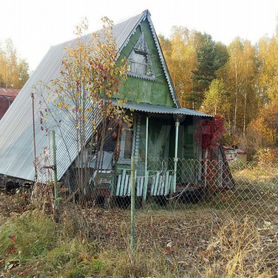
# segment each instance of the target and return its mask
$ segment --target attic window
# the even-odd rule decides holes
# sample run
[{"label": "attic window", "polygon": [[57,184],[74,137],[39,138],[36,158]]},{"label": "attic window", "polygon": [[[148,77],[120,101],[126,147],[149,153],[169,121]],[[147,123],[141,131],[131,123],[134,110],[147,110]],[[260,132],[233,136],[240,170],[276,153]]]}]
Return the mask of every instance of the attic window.
[{"label": "attic window", "polygon": [[142,53],[137,53],[134,51],[133,50],[129,60],[129,67],[130,73],[134,73],[134,74],[142,76],[147,75],[147,58],[146,54]]},{"label": "attic window", "polygon": [[150,53],[147,45],[144,38],[144,34],[142,34],[131,53],[128,60],[129,62],[129,73],[136,76],[143,77],[153,77],[152,67],[151,66]]}]

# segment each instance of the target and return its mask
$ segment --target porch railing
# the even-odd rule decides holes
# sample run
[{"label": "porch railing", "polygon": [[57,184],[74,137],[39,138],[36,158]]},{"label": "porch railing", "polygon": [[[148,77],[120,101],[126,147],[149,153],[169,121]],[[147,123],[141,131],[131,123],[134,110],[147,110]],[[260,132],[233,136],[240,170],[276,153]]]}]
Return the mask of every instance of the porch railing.
[{"label": "porch railing", "polygon": [[[149,196],[166,196],[177,193],[181,191],[190,190],[194,189],[211,187],[224,188],[229,188],[233,187],[234,183],[230,173],[230,168],[221,161],[188,159],[178,159],[176,174],[174,168],[174,159],[160,160],[162,159],[155,159],[148,161],[148,170],[145,172],[144,162],[138,160],[136,174],[136,193],[138,197],[143,197],[144,200]],[[113,195],[123,197],[130,196],[130,178],[131,174],[129,169],[122,169],[116,177],[115,188],[113,191]]]}]

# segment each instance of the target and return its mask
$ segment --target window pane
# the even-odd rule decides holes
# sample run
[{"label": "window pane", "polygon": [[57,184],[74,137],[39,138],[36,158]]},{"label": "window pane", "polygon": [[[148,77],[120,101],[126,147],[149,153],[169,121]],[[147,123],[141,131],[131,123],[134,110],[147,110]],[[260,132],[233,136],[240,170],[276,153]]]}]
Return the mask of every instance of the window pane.
[{"label": "window pane", "polygon": [[124,126],[122,129],[121,135],[120,152],[120,159],[125,160],[130,160],[131,158],[132,153],[133,135],[133,129],[128,127],[127,124],[124,124]]},{"label": "window pane", "polygon": [[140,75],[146,75],[147,71],[147,62],[146,55],[139,53],[137,53],[133,51],[133,52],[130,57],[130,72],[133,73]]},{"label": "window pane", "polygon": [[126,159],[131,159],[132,149],[132,145],[133,137],[132,130],[127,129],[125,132],[125,140],[124,149],[123,158]]}]

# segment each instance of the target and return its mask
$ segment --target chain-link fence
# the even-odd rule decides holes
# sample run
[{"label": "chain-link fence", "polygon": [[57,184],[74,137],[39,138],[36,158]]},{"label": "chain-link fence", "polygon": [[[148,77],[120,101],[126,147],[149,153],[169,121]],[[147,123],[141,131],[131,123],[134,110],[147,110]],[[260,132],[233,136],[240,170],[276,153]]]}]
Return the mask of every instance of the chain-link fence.
[{"label": "chain-link fence", "polygon": [[[157,276],[167,276],[238,277],[271,277],[275,275],[278,264],[277,243],[277,170],[274,165],[242,162],[238,161],[231,164],[222,161],[206,160],[180,159],[176,161],[172,159],[165,160],[149,159],[147,167],[143,161],[137,161],[135,176],[136,198],[136,230],[137,246],[136,259],[148,269],[152,270],[142,273]],[[111,172],[103,172],[98,175],[98,187],[94,189],[94,203],[99,209],[98,228],[107,248],[112,247],[122,251],[127,247],[130,236],[129,220],[131,193],[131,170],[123,167]]]},{"label": "chain-link fence", "polygon": [[[223,160],[161,159],[150,158],[146,161],[137,161],[132,175],[129,164],[119,164],[111,170],[92,171],[90,181],[90,191],[85,202],[80,202],[77,190],[69,187],[66,180],[59,184],[59,198],[62,204],[59,225],[63,240],[76,237],[93,248],[94,260],[108,264],[103,275],[147,277],[275,277],[278,264],[277,246],[278,242],[277,231],[277,184],[278,180],[277,165],[267,162],[261,163],[237,161],[229,164]],[[33,206],[36,198],[41,202],[43,210],[49,213],[53,208],[53,183],[39,184],[32,189]],[[132,176],[135,182],[135,220],[131,215]],[[137,244],[131,245],[131,234]],[[70,176],[68,180],[76,183],[76,179]],[[89,264],[84,256],[82,263]],[[51,172],[52,168],[44,168]]]}]

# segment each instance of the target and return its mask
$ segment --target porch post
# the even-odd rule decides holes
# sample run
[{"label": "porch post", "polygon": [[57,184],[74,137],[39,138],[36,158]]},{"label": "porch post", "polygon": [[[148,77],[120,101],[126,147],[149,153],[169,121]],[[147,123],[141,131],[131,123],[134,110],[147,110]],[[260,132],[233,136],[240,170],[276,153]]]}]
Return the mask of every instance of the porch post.
[{"label": "porch post", "polygon": [[180,123],[178,118],[177,117],[175,124],[175,149],[174,166],[174,177],[173,182],[172,193],[176,192],[176,187],[177,171],[178,154],[178,141],[179,131],[179,127]]},{"label": "porch post", "polygon": [[145,177],[144,184],[143,197],[143,201],[145,201],[147,196],[148,177],[148,138],[149,122],[149,118],[150,117],[146,116],[146,126],[145,147]]},{"label": "porch post", "polygon": [[148,129],[149,125],[149,118],[150,117],[146,116],[146,129],[145,144],[145,174],[146,176],[148,165],[147,166],[148,161],[148,133],[149,127]]}]

